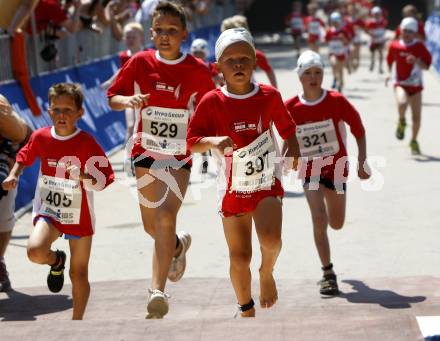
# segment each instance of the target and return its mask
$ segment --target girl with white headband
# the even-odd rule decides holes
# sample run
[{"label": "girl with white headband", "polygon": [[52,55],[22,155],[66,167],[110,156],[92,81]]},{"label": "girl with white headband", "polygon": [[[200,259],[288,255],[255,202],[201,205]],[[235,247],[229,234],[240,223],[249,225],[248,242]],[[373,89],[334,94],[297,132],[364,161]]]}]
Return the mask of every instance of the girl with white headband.
[{"label": "girl with white headband", "polygon": [[346,183],[348,175],[348,165],[346,144],[345,122],[349,125],[352,133],[357,140],[359,165],[358,175],[360,179],[368,179],[370,175],[366,157],[366,146],[365,131],[359,114],[341,93],[326,90],[322,88],[323,76],[323,63],[320,55],[312,51],[305,51],[299,58],[296,70],[304,92],[286,101],[285,104],[297,125],[296,135],[298,140],[303,161],[299,171],[299,177],[303,180],[305,193],[311,212],[315,243],[321,262],[323,273],[323,277],[320,283],[320,293],[324,295],[335,295],[339,293],[336,276],[333,270],[330,254],[330,248],[327,233],[328,225],[336,230],[342,229],[345,219],[346,195]]},{"label": "girl with white headband", "polygon": [[[255,49],[250,33],[241,27],[224,31],[217,40],[215,52],[219,70],[223,73],[226,85],[210,92],[204,96],[190,122],[188,133],[188,147],[191,151],[200,153],[212,149],[213,153],[223,165],[218,175],[219,212],[221,216],[230,256],[230,275],[242,317],[255,317],[255,310],[251,290],[252,221],[254,221],[262,255],[262,261],[259,272],[260,284],[260,306],[269,309],[278,299],[276,284],[272,273],[281,248],[281,230],[282,212],[281,199],[284,193],[280,180],[281,172],[277,159],[278,149],[272,130],[274,124],[282,138],[287,140],[286,155],[298,157],[299,153],[295,132],[295,124],[283,104],[280,93],[274,87],[251,82],[252,74],[255,67]],[[296,158],[291,159],[287,167],[294,168]]]}]

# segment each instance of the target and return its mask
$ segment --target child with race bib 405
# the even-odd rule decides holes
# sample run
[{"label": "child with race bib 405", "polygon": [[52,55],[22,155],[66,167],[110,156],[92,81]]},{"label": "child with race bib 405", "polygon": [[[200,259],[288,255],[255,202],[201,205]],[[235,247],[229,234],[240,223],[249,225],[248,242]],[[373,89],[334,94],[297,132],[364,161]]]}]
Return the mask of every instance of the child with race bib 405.
[{"label": "child with race bib 405", "polygon": [[[218,175],[219,209],[229,250],[230,262],[230,276],[242,317],[255,317],[254,302],[252,298],[250,265],[252,253],[252,221],[254,221],[262,255],[262,262],[259,270],[260,286],[260,305],[264,308],[270,308],[278,299],[276,284],[273,275],[273,270],[281,248],[282,197],[284,193],[280,180],[280,168],[277,162],[278,150],[273,133],[274,124],[283,139],[287,139],[288,145],[287,152],[289,156],[299,156],[298,144],[295,135],[295,124],[283,104],[280,93],[271,86],[251,82],[256,61],[255,48],[250,33],[243,28],[234,28],[223,31],[216,43],[215,53],[219,69],[224,75],[226,85],[205,95],[190,122],[188,133],[188,148],[193,152],[204,152],[212,148],[213,153],[223,164]],[[294,157],[289,169],[296,165]]]},{"label": "child with race bib 405", "polygon": [[183,275],[186,265],[186,253],[191,243],[191,236],[185,232],[176,233],[176,219],[188,185],[192,163],[190,155],[186,148],[186,141],[188,121],[196,105],[204,94],[215,87],[208,69],[203,61],[180,51],[182,41],[188,38],[185,13],[181,6],[173,2],[165,1],[158,4],[153,14],[151,33],[156,49],[137,53],[123,66],[116,79],[108,91],[109,103],[114,110],[136,109],[136,119],[135,134],[128,146],[134,166],[138,189],[139,205],[144,229],[154,240],[154,247],[151,288],[147,306],[147,318],[161,318],[168,313],[168,295],[164,293],[167,278],[172,281],[178,281]]},{"label": "child with race bib 405", "polygon": [[82,105],[83,95],[78,84],[60,83],[49,88],[49,114],[54,126],[39,129],[33,132],[28,143],[17,153],[16,162],[9,175],[2,184],[7,191],[17,186],[19,176],[24,168],[33,164],[37,158],[41,160],[40,171],[33,203],[33,229],[29,237],[27,248],[28,257],[32,262],[51,266],[47,279],[47,284],[50,291],[59,293],[64,283],[64,270],[66,255],[62,250],[52,251],[51,244],[62,235],[69,240],[70,254],[70,278],[72,283],[73,311],[72,319],[78,320],[83,318],[90,292],[90,286],[88,280],[88,266],[95,223],[93,208],[93,190],[101,190],[114,181],[114,173],[105,153],[92,136],[77,128],[77,124],[84,112]]},{"label": "child with race bib 405", "polygon": [[310,209],[312,218],[315,243],[322,264],[323,276],[319,293],[326,295],[335,295],[339,292],[336,277],[330,255],[330,249],[327,231],[328,225],[336,230],[342,229],[345,219],[346,195],[346,182],[348,175],[348,165],[345,135],[345,122],[349,125],[352,133],[355,137],[358,145],[359,179],[369,179],[369,169],[366,159],[366,146],[365,131],[358,112],[340,93],[326,90],[322,88],[323,76],[323,63],[320,55],[312,51],[306,51],[300,56],[297,66],[297,71],[303,90],[299,95],[286,101],[286,107],[291,114],[297,125],[296,135],[299,143],[302,160],[299,175],[303,179],[305,193]]}]

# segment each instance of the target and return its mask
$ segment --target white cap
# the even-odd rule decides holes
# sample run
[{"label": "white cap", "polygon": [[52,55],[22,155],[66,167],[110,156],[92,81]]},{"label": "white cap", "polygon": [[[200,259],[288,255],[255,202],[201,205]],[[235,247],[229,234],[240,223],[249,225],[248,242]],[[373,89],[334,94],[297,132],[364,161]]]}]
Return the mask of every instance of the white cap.
[{"label": "white cap", "polygon": [[378,6],[376,6],[372,8],[371,11],[371,12],[373,15],[378,14],[382,14],[382,9]]},{"label": "white cap", "polygon": [[336,12],[332,12],[330,16],[330,21],[333,22],[340,22],[342,21],[342,17],[340,13],[335,11]]},{"label": "white cap", "polygon": [[411,17],[405,17],[401,22],[400,27],[402,31],[405,30],[413,31],[414,32],[418,32],[418,24],[417,20]]},{"label": "white cap", "polygon": [[215,56],[217,61],[218,61],[226,48],[231,45],[235,43],[243,41],[249,44],[252,48],[255,54],[255,48],[252,36],[246,29],[242,28],[233,28],[224,31],[217,40],[215,47]]},{"label": "white cap", "polygon": [[208,47],[208,43],[206,40],[199,38],[197,38],[192,42],[190,50],[191,53],[198,52],[203,52],[206,56],[209,54]]},{"label": "white cap", "polygon": [[317,67],[323,70],[324,66],[321,56],[317,53],[313,51],[309,50],[307,50],[301,54],[297,61],[297,66],[295,70],[298,74],[301,77],[304,72],[308,69],[312,67]]}]

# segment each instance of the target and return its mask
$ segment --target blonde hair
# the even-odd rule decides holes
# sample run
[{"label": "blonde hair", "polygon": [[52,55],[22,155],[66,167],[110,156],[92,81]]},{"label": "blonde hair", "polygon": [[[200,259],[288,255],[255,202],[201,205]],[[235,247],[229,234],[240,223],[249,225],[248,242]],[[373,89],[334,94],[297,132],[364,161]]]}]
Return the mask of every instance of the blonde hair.
[{"label": "blonde hair", "polygon": [[235,28],[244,28],[249,31],[249,27],[248,22],[246,17],[242,15],[234,15],[234,16],[224,19],[221,25],[221,32],[223,32],[228,29]]},{"label": "blonde hair", "polygon": [[81,88],[80,84],[70,83],[59,83],[50,87],[48,93],[49,104],[51,104],[54,98],[57,98],[64,95],[71,97],[74,101],[76,105],[77,109],[81,109],[83,104],[84,97]]},{"label": "blonde hair", "polygon": [[132,31],[136,31],[142,36],[144,35],[144,31],[143,27],[140,23],[134,22],[130,22],[126,24],[123,29],[123,34],[125,35],[127,32]]}]

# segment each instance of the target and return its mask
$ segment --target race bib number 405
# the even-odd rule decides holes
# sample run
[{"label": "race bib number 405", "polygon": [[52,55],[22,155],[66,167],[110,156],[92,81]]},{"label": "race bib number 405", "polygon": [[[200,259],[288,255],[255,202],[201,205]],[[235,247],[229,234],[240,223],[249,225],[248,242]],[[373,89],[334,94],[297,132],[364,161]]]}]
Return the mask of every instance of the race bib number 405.
[{"label": "race bib number 405", "polygon": [[242,192],[253,192],[271,188],[274,182],[275,156],[275,151],[274,142],[269,130],[268,130],[247,146],[234,151],[232,163],[232,178],[231,191]]},{"label": "race bib number 405", "polygon": [[79,181],[72,180],[47,176],[41,176],[39,182],[39,193],[41,201],[42,201],[39,213],[43,215],[48,216],[63,224],[79,224],[81,211],[82,193]]},{"label": "race bib number 405", "polygon": [[141,112],[143,133],[142,135],[141,144],[144,149],[169,155],[186,155],[186,140],[189,115],[189,111],[184,109],[174,109],[150,106],[145,108]]},{"label": "race bib number 405", "polygon": [[323,157],[333,155],[339,152],[339,148],[340,148],[332,118],[324,121],[310,123],[297,126],[296,134],[300,147],[301,156],[306,157]]}]

